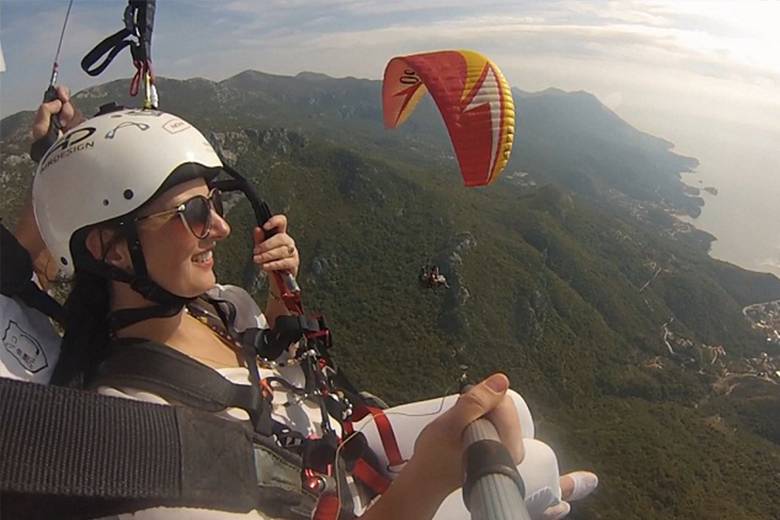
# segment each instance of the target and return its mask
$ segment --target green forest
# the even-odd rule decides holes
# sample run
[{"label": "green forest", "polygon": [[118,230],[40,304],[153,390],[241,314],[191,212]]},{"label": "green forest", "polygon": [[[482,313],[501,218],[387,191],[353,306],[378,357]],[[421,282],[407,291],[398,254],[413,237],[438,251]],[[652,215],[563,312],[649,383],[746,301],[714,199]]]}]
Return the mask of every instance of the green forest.
[{"label": "green forest", "polygon": [[[520,120],[514,156],[502,178],[490,187],[464,189],[444,127],[431,102],[424,102],[404,129],[390,132],[381,129],[380,82],[306,74],[288,78],[249,71],[222,82],[160,80],[161,106],[201,127],[233,166],[252,180],[273,211],[286,213],[303,261],[299,278],[307,310],[325,314],[334,335],[333,357],[355,384],[394,404],[453,393],[464,370],[473,381],[495,371],[504,371],[532,408],[538,437],[556,449],[563,470],[588,469],[600,474],[600,487],[592,497],[573,505],[572,519],[780,519],[780,385],[755,378],[739,380],[730,392],[717,392],[717,382],[768,348],[764,337],[753,329],[741,311],[746,305],[780,298],[780,280],[710,258],[707,253],[712,236],[679,225],[671,214],[697,214],[702,200],[683,189],[678,172],[694,167],[697,161],[670,153],[670,143],[633,129],[586,92],[514,92]],[[267,282],[250,264],[250,233],[255,221],[248,204],[234,200],[227,216],[234,233],[216,250],[219,281],[246,286],[262,302]],[[31,162],[20,157],[29,145],[30,113],[21,113],[1,121],[4,198],[0,214],[11,221],[33,170]],[[74,98],[86,114],[109,100],[127,103],[123,82],[113,82],[81,92]],[[421,265],[439,265],[451,288],[423,289],[417,281]],[[711,363],[708,352],[716,344],[726,349],[726,359]]]}]

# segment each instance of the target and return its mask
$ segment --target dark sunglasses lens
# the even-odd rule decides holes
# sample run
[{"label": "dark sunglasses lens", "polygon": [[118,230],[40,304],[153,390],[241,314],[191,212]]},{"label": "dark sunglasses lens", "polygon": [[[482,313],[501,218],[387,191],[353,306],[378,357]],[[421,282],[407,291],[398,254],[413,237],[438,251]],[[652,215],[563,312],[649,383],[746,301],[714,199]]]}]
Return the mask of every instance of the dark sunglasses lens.
[{"label": "dark sunglasses lens", "polygon": [[224,211],[223,204],[222,195],[221,190],[215,189],[212,193],[211,200],[215,211],[220,217],[224,217]]},{"label": "dark sunglasses lens", "polygon": [[186,202],[183,215],[192,233],[198,238],[205,238],[209,231],[211,220],[211,214],[210,205],[207,198],[202,196],[197,196]]}]

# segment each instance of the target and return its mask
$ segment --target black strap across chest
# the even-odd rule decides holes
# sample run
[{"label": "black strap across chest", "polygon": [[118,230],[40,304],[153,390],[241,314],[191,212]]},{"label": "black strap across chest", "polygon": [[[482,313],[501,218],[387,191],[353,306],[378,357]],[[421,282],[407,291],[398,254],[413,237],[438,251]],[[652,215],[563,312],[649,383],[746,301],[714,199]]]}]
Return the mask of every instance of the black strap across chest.
[{"label": "black strap across chest", "polygon": [[209,367],[163,344],[136,338],[123,338],[113,341],[107,348],[107,356],[98,366],[88,386],[95,388],[100,386],[127,387],[154,393],[173,403],[211,412],[218,412],[230,407],[238,407],[248,412],[256,428],[266,430],[258,433],[270,435],[270,402],[262,396],[259,388],[254,385],[234,384]]}]

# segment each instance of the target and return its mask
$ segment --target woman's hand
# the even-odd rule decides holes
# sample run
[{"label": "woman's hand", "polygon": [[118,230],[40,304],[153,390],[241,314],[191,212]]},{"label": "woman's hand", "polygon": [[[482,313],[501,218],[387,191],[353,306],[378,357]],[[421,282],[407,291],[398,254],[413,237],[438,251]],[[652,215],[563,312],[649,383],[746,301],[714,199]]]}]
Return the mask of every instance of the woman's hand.
[{"label": "woman's hand", "polygon": [[442,487],[441,491],[448,494],[462,485],[464,476],[462,464],[463,448],[462,439],[466,426],[484,415],[494,424],[503,442],[517,464],[522,461],[524,454],[521,427],[514,402],[506,394],[509,384],[508,377],[498,372],[472,388],[460,397],[454,406],[423,429],[415,444],[415,451],[408,465],[414,465],[433,482],[438,482]]},{"label": "woman's hand", "polygon": [[[253,234],[254,241],[253,262],[268,273],[282,270],[290,272],[293,276],[297,276],[300,260],[299,254],[293,238],[287,234],[287,217],[280,214],[272,216],[264,225],[263,229],[256,227]],[[272,230],[276,231],[274,235],[266,240],[266,232]]]},{"label": "woman's hand", "polygon": [[40,105],[37,112],[32,126],[33,140],[38,140],[48,133],[51,118],[54,114],[58,116],[62,127],[62,131],[65,132],[83,122],[85,119],[81,113],[71,102],[69,88],[63,85],[56,86],[57,99],[51,101]]},{"label": "woman's hand", "polygon": [[480,417],[487,416],[496,427],[503,443],[509,450],[515,462],[519,463],[524,457],[521,429],[515,404],[506,394],[510,382],[504,374],[494,374],[462,395],[452,407],[425,427],[416,440],[414,454],[387,490],[360,518],[367,520],[378,520],[402,518],[431,519],[447,495],[462,485],[464,476],[462,462],[463,452],[462,437],[467,426]]}]

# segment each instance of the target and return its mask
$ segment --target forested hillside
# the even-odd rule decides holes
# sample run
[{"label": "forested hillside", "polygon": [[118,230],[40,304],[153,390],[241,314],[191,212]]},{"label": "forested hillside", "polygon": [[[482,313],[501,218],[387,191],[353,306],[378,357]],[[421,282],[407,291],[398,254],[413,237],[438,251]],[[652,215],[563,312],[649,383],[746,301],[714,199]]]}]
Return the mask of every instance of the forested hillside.
[{"label": "forested hillside", "polygon": [[[201,79],[160,81],[161,106],[200,126],[234,166],[252,179],[273,210],[286,213],[302,256],[301,284],[308,309],[326,314],[335,336],[334,356],[356,384],[394,403],[451,393],[465,367],[472,380],[501,369],[528,401],[538,425],[538,436],[555,447],[564,470],[589,468],[601,475],[598,494],[575,507],[572,518],[605,519],[780,518],[780,386],[771,374],[755,378],[743,368],[768,348],[765,336],[752,328],[741,309],[751,303],[780,299],[780,280],[708,258],[710,237],[673,218],[674,213],[696,214],[702,201],[683,188],[678,172],[694,167],[697,161],[670,153],[670,143],[633,129],[589,94],[552,90],[536,93],[515,92],[519,123],[515,153],[502,179],[487,188],[463,189],[445,129],[431,102],[423,103],[403,129],[391,132],[381,129],[380,82],[306,74],[292,78],[249,71],[218,83]],[[3,218],[12,220],[33,167],[25,153],[31,114],[24,112],[1,121]],[[228,213],[234,235],[217,249],[220,280],[245,285],[262,298],[266,281],[257,278],[249,260],[252,217],[248,204],[238,202]],[[75,100],[87,114],[109,100],[125,102],[126,82],[112,82],[80,93]],[[439,264],[451,288],[423,289],[418,285],[418,272],[425,263]],[[716,347],[723,347],[726,356],[713,357]]]}]

